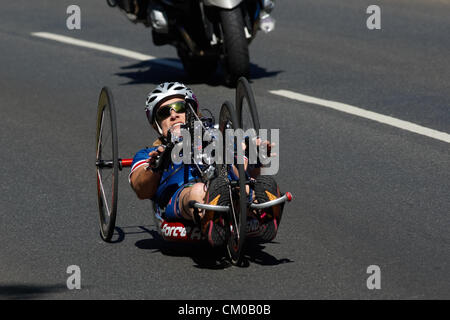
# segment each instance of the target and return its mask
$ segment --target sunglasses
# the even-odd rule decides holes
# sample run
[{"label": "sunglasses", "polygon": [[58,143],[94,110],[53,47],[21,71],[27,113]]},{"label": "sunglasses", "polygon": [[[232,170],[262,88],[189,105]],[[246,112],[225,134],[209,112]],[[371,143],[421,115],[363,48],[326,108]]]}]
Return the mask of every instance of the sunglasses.
[{"label": "sunglasses", "polygon": [[173,110],[177,113],[184,113],[186,110],[186,102],[184,101],[178,101],[171,104],[165,105],[159,108],[156,113],[156,118],[158,122],[160,122],[166,119],[170,116],[171,112],[171,110]]}]

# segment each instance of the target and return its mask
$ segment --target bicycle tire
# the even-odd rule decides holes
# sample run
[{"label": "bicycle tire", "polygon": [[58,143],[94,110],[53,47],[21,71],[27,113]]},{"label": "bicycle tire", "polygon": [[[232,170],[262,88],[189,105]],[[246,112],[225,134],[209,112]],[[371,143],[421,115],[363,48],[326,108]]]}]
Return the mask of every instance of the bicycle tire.
[{"label": "bicycle tire", "polygon": [[[240,77],[238,80],[236,90],[236,109],[240,126],[243,130],[245,134],[251,137],[255,137],[259,135],[260,127],[260,122],[257,108],[253,92],[250,85],[245,77]],[[246,152],[249,159],[249,165],[256,164],[258,160],[257,157],[257,149],[253,149],[248,145],[249,150]],[[255,131],[252,134],[251,129]]]},{"label": "bicycle tire", "polygon": [[257,133],[260,128],[260,123],[256,103],[252,89],[248,81],[245,77],[240,77],[238,80],[236,90],[236,109],[238,117],[240,127],[245,131],[251,128],[255,129]]},{"label": "bicycle tire", "polygon": [[[114,232],[117,210],[118,182],[119,161],[118,156],[118,147],[117,128],[115,107],[112,93],[108,87],[103,87],[100,93],[98,104],[97,119],[96,142],[96,163],[98,207],[101,239],[109,243]],[[110,170],[110,174],[105,173]]]},{"label": "bicycle tire", "polygon": [[[232,265],[241,266],[245,260],[244,255],[246,235],[247,215],[247,206],[246,185],[245,181],[246,177],[244,168],[244,164],[235,164],[238,170],[239,176],[239,197],[233,195],[230,184],[229,189],[232,195],[230,203],[232,209],[226,217],[226,226],[231,226],[226,228],[227,238],[227,253]],[[223,103],[220,111],[219,122],[219,129],[224,137],[225,135],[225,130],[228,128],[235,130],[239,129],[238,121],[236,112],[231,102],[227,101]],[[226,150],[224,148],[224,155],[226,154]],[[226,167],[229,165],[225,164],[222,166]],[[239,210],[234,210],[236,208]]]}]

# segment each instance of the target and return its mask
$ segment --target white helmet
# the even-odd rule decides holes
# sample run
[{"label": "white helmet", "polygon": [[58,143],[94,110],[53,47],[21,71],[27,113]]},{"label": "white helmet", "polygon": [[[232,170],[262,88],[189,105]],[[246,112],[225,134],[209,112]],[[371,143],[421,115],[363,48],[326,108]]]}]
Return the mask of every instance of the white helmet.
[{"label": "white helmet", "polygon": [[162,134],[162,130],[156,120],[155,122],[155,117],[156,111],[161,104],[170,99],[178,97],[183,99],[187,102],[190,103],[197,114],[199,105],[196,97],[191,89],[183,84],[178,82],[166,82],[159,85],[152,91],[148,95],[146,101],[146,107],[145,109],[148,121],[160,134]]}]

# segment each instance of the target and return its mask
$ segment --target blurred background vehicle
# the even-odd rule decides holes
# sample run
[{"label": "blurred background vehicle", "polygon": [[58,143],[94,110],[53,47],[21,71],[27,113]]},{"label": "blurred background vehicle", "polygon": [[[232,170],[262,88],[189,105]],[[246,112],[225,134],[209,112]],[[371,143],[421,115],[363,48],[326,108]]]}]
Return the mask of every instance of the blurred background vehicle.
[{"label": "blurred background vehicle", "polygon": [[275,5],[273,0],[107,0],[108,6],[120,8],[133,23],[142,23],[147,27],[151,27],[153,43],[158,46],[167,45],[174,46],[187,74],[194,80],[206,80],[215,72],[219,63],[223,66],[226,85],[235,86],[237,79],[242,76],[250,78],[250,70],[249,45],[260,29],[266,33],[273,30],[275,26],[275,21],[270,15]]}]

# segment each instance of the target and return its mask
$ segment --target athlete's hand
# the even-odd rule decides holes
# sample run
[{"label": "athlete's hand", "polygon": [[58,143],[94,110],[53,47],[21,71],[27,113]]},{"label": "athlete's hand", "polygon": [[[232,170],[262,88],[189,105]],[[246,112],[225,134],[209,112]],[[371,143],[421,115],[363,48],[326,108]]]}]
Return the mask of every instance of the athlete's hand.
[{"label": "athlete's hand", "polygon": [[271,143],[271,142],[267,140],[263,141],[258,137],[255,141],[256,145],[260,148],[258,149],[264,148],[267,150],[266,154],[270,157],[272,157],[276,156],[276,153],[272,153],[271,150],[275,145],[275,143]]},{"label": "athlete's hand", "polygon": [[158,160],[162,155],[165,150],[165,146],[159,146],[157,149],[149,153],[149,159],[146,160],[146,162],[150,165],[147,167],[147,171],[148,170],[152,168],[157,169],[156,166],[156,160]]}]

